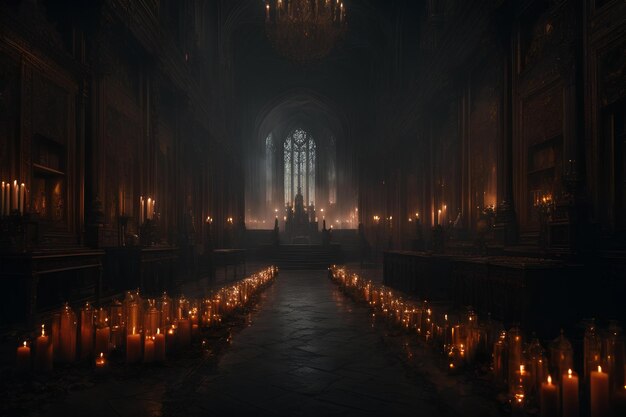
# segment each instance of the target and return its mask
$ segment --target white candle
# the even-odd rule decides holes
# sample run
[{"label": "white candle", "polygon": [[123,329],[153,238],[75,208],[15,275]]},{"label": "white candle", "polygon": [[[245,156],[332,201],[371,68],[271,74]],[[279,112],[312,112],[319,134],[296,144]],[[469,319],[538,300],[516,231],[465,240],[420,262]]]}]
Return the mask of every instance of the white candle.
[{"label": "white candle", "polygon": [[4,215],[6,216],[10,214],[10,194],[11,196],[10,187],[10,183],[6,182],[4,190],[4,197],[5,195],[4,202],[4,207],[3,205]]},{"label": "white candle", "polygon": [[25,185],[23,182],[20,186],[19,195],[19,209],[20,215],[23,215],[24,213],[25,201]]},{"label": "white candle", "polygon": [[18,185],[17,180],[14,180],[13,187],[12,199],[11,204],[11,211],[18,210]]},{"label": "white candle", "polygon": [[601,417],[608,416],[610,411],[609,402],[609,378],[607,373],[603,372],[601,366],[597,366],[597,371],[591,371],[590,382],[591,417]]},{"label": "white candle", "polygon": [[0,202],[0,216],[4,216],[5,214],[5,183],[3,180],[1,185]]},{"label": "white candle", "polygon": [[147,203],[147,219],[150,220],[151,220],[152,216],[152,209],[151,211],[152,203],[152,199],[150,198],[148,198]]},{"label": "white candle", "polygon": [[580,417],[579,402],[579,377],[569,369],[567,374],[562,376],[562,413],[563,417]]},{"label": "white candle", "polygon": [[144,201],[143,197],[140,197],[140,204],[139,217],[139,221],[140,225],[143,224],[144,220]]}]

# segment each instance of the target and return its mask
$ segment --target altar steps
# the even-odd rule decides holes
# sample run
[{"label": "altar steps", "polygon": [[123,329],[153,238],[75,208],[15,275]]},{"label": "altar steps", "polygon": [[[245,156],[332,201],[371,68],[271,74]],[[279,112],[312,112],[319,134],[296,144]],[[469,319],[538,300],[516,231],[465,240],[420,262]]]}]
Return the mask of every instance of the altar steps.
[{"label": "altar steps", "polygon": [[320,245],[302,245],[294,244],[292,245],[282,245],[270,248],[267,254],[267,258],[281,269],[291,270],[308,269],[316,270],[328,268],[330,265],[342,262],[341,245],[330,245],[326,246]]}]

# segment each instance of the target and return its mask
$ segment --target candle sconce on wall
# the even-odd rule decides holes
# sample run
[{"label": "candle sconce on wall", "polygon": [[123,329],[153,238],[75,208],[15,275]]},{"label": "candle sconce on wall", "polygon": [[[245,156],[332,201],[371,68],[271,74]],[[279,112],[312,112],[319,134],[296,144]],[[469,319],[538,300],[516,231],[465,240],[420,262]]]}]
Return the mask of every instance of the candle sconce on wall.
[{"label": "candle sconce on wall", "polygon": [[10,251],[21,252],[31,249],[36,243],[38,231],[38,224],[31,220],[31,216],[26,210],[27,186],[15,180],[12,182],[2,180],[0,192],[0,248],[5,249]]},{"label": "candle sconce on wall", "polygon": [[139,215],[139,232],[140,244],[143,246],[151,246],[155,244],[157,240],[157,227],[156,220],[157,222],[156,208],[156,200],[151,197],[147,197],[140,196]]}]

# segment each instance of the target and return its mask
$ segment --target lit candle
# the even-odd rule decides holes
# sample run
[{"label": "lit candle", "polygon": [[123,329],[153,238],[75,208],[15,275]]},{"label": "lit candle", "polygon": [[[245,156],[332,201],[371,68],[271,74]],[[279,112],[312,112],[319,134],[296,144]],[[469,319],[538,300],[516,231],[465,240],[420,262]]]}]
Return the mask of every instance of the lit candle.
[{"label": "lit candle", "polygon": [[168,329],[166,339],[166,346],[167,352],[173,352],[177,347],[177,329],[175,325],[173,325]]},{"label": "lit candle", "polygon": [[96,370],[97,372],[101,372],[105,370],[107,366],[106,356],[105,358],[104,352],[100,352],[99,356],[96,357],[95,364]]},{"label": "lit candle", "polygon": [[608,416],[610,411],[609,402],[609,378],[608,374],[602,371],[602,367],[598,366],[596,371],[592,371],[590,377],[590,393],[591,417],[601,417]]},{"label": "lit candle", "polygon": [[266,22],[269,22],[270,18],[270,5],[268,4],[266,4]]},{"label": "lit candle", "polygon": [[543,383],[541,387],[540,406],[540,415],[543,417],[553,417],[558,416],[558,390],[556,385],[552,384],[552,380],[551,376],[548,376],[547,381]]},{"label": "lit candle", "polygon": [[24,213],[25,201],[25,185],[23,182],[20,186],[19,193],[19,209],[20,215],[23,215]]},{"label": "lit candle", "polygon": [[147,220],[151,220],[152,218],[152,199],[150,198],[148,198],[147,203]]},{"label": "lit candle", "polygon": [[132,329],[132,334],[127,334],[126,353],[126,363],[135,363],[140,361],[141,357],[141,337],[139,333],[135,333],[135,326]]},{"label": "lit candle", "polygon": [[12,199],[11,204],[11,210],[13,211],[18,210],[18,185],[17,180],[14,180],[13,187]]},{"label": "lit candle", "polygon": [[30,370],[30,360],[31,350],[26,341],[24,341],[22,345],[17,348],[16,360],[16,367],[18,371],[24,372]]},{"label": "lit candle", "polygon": [[567,374],[562,377],[562,412],[563,417],[580,417],[579,404],[579,377],[569,369]]},{"label": "lit candle", "polygon": [[5,185],[5,204],[4,208],[5,212],[5,215],[10,215],[10,207],[11,191],[11,187],[9,182],[8,181]]},{"label": "lit candle", "polygon": [[139,217],[139,221],[140,225],[144,223],[144,198],[142,197],[140,197],[140,204]]},{"label": "lit candle", "polygon": [[53,345],[49,341],[49,336],[45,332],[45,327],[42,323],[41,330],[41,335],[37,337],[35,345],[35,370],[40,371],[48,371],[52,369],[52,353]]},{"label": "lit candle", "polygon": [[157,361],[165,361],[165,335],[160,332],[160,328],[158,328],[154,338],[154,347],[155,351],[154,358]]},{"label": "lit candle", "polygon": [[0,216],[5,216],[5,183],[3,180],[1,184],[0,201]]},{"label": "lit candle", "polygon": [[151,337],[147,337],[144,342],[144,362],[149,363],[154,361],[155,359],[155,339]]}]

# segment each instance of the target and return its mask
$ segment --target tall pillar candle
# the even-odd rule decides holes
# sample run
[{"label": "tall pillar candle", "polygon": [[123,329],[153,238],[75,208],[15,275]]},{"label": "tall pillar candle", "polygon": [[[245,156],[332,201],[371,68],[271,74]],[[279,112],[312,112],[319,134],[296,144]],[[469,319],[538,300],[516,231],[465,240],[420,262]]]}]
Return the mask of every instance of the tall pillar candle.
[{"label": "tall pillar candle", "polygon": [[139,223],[141,226],[144,222],[144,201],[143,197],[140,197],[140,201],[139,216]]},{"label": "tall pillar candle", "polygon": [[562,417],[580,417],[579,394],[579,377],[569,369],[567,374],[562,376]]},{"label": "tall pillar candle", "polygon": [[186,319],[179,319],[178,324],[178,339],[181,346],[187,346],[191,344],[191,324],[189,319],[185,318]]},{"label": "tall pillar candle", "polygon": [[68,304],[66,304],[61,314],[60,323],[60,338],[59,343],[60,351],[60,355],[59,359],[64,362],[73,362],[76,358],[76,343],[77,329],[76,316]]},{"label": "tall pillar candle", "polygon": [[25,199],[25,185],[23,182],[20,186],[19,193],[19,211],[20,215],[24,215]]},{"label": "tall pillar candle", "polygon": [[14,211],[18,210],[18,184],[16,179],[13,184],[12,193],[11,206],[11,210]]},{"label": "tall pillar candle", "polygon": [[5,216],[5,183],[3,180],[1,184],[0,201],[0,216]]},{"label": "tall pillar candle", "polygon": [[608,374],[602,371],[602,367],[598,366],[596,371],[592,371],[590,374],[590,395],[591,417],[603,417],[608,416],[610,411],[609,402],[609,378]]},{"label": "tall pillar candle", "polygon": [[542,383],[540,395],[540,413],[541,417],[553,417],[558,416],[559,406],[558,395],[558,391],[557,386],[553,384],[551,376],[548,376],[547,381]]},{"label": "tall pillar candle", "polygon": [[165,345],[165,335],[160,332],[160,328],[157,328],[157,331],[154,337],[154,345],[155,353],[154,357],[155,361],[161,362],[165,360],[165,354],[166,350]]},{"label": "tall pillar candle", "polygon": [[135,363],[141,361],[141,336],[139,333],[135,333],[136,328],[133,328],[131,333],[127,335],[126,346],[126,363]]},{"label": "tall pillar candle", "polygon": [[88,302],[81,310],[81,325],[80,329],[81,351],[81,358],[85,358],[91,356],[93,352],[94,344],[94,334],[93,311],[91,306]]}]

